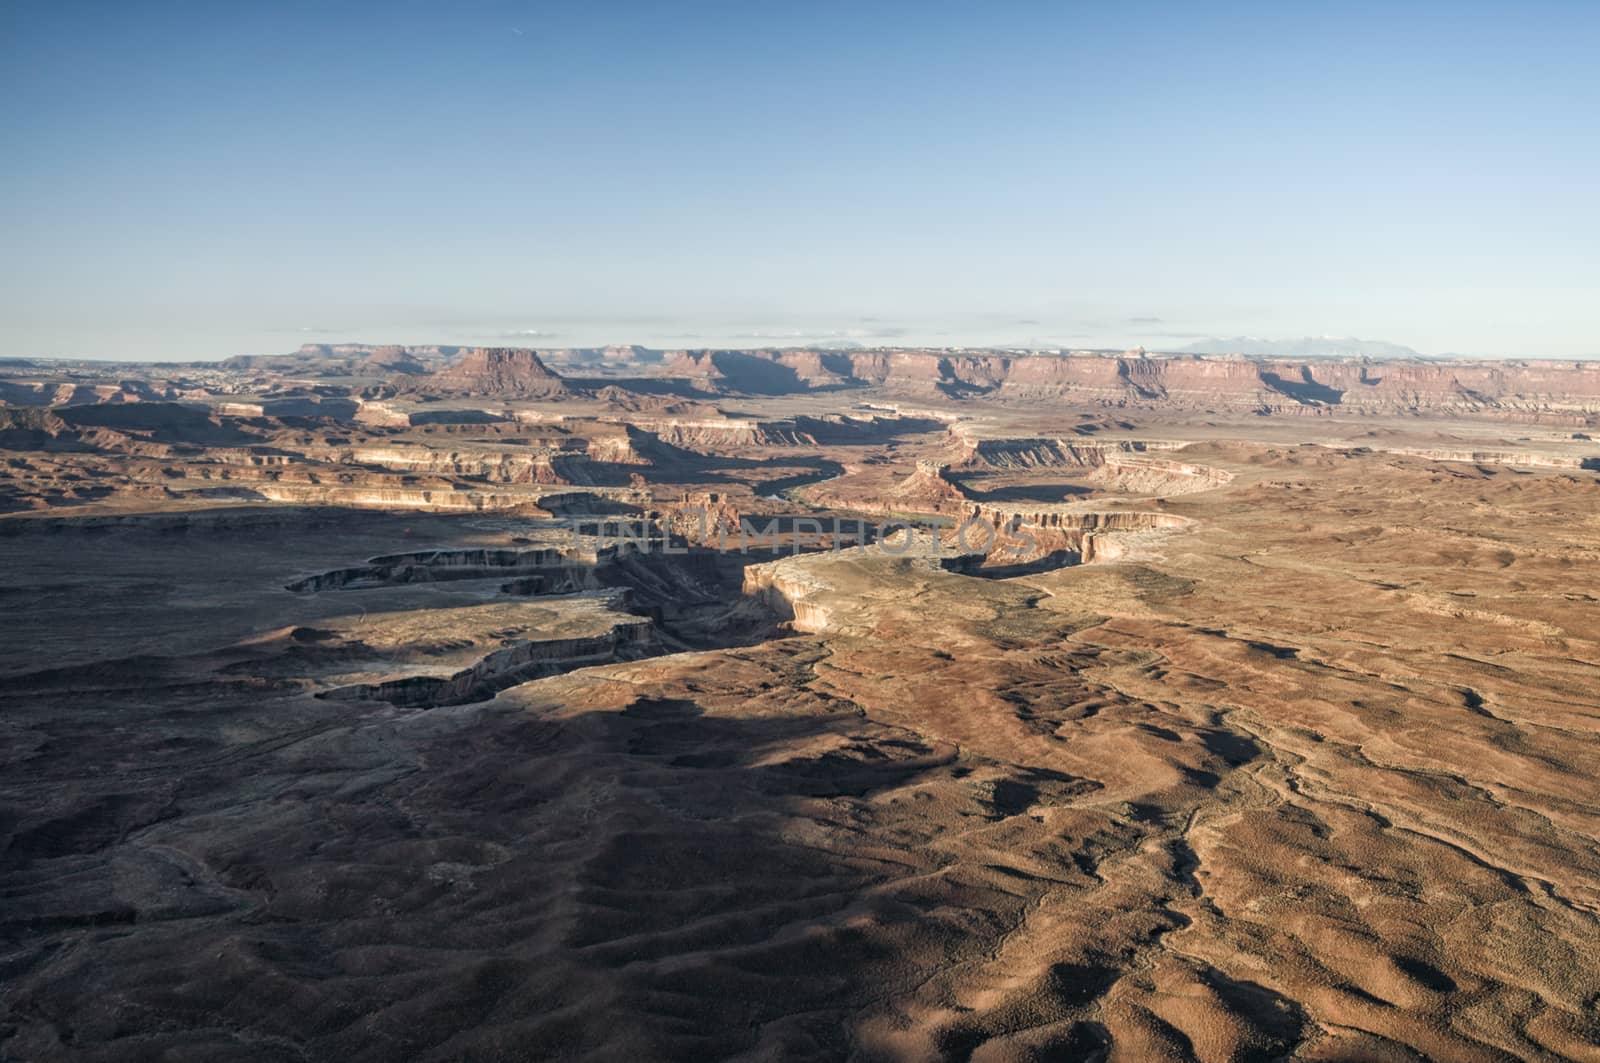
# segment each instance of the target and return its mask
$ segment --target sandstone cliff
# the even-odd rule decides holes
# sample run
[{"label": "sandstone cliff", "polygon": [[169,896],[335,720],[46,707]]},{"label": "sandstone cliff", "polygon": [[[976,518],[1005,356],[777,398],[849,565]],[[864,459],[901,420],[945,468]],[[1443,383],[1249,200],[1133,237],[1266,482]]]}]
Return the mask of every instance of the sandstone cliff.
[{"label": "sandstone cliff", "polygon": [[466,351],[455,364],[431,374],[396,384],[399,391],[438,396],[489,396],[527,398],[553,398],[567,393],[566,384],[559,375],[550,370],[533,350],[510,348],[482,348]]},{"label": "sandstone cliff", "polygon": [[876,387],[912,396],[957,398],[982,394],[1021,402],[1058,401],[1110,406],[1155,407],[1317,416],[1332,413],[1489,415],[1511,420],[1577,423],[1600,412],[1600,364],[1575,361],[1435,361],[1412,359],[1379,362],[1364,358],[1295,360],[1233,356],[1152,356],[1141,354],[1009,354],[912,350],[828,352],[808,350],[674,351],[657,372],[689,380],[715,391],[770,393],[845,387]]}]

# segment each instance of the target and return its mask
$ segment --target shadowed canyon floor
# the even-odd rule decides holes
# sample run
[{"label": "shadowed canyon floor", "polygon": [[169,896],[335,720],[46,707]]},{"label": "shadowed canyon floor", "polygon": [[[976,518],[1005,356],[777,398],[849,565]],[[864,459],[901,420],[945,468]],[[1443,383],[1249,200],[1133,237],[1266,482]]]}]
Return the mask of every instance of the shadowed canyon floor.
[{"label": "shadowed canyon floor", "polygon": [[[109,427],[66,409],[10,415],[0,596],[15,629],[0,657],[0,1058],[23,1060],[770,1059],[949,1060],[1600,1060],[1600,498],[1599,447],[1564,430],[1430,422],[1125,417],[944,403],[839,416],[813,399],[765,398],[688,418],[598,412],[436,427],[118,413]],[[944,522],[945,530],[835,551],[807,541],[808,521]],[[953,526],[977,514],[1016,556],[961,554]],[[621,541],[607,522],[641,524],[649,536]],[[740,519],[777,531],[750,548]]]}]

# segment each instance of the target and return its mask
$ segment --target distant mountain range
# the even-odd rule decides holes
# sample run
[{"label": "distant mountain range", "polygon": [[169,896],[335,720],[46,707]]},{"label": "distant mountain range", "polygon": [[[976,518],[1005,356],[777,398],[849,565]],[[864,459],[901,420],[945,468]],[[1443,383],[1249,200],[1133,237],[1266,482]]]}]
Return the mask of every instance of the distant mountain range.
[{"label": "distant mountain range", "polygon": [[1234,337],[1201,340],[1181,348],[1179,353],[1209,354],[1239,354],[1253,356],[1299,358],[1367,356],[1381,359],[1425,357],[1410,347],[1385,341],[1330,337],[1306,337],[1297,339],[1271,340],[1254,337]]}]

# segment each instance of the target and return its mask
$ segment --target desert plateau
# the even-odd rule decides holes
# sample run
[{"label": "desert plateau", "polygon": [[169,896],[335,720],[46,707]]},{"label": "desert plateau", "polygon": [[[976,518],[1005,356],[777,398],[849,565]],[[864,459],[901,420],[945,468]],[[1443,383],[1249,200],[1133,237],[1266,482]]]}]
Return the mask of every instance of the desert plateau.
[{"label": "desert plateau", "polygon": [[10,631],[0,651],[0,1058],[8,1060],[811,1060],[1600,1061],[1600,362],[1205,356],[1113,351],[421,347],[348,343],[207,364],[10,361],[0,368],[0,586]]}]

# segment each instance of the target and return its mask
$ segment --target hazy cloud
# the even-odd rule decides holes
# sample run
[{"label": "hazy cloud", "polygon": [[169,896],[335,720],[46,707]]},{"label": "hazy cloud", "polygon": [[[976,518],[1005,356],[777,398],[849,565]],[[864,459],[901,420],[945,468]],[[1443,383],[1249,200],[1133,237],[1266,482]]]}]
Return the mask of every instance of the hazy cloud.
[{"label": "hazy cloud", "polygon": [[522,329],[494,334],[495,338],[512,340],[517,339],[553,339],[561,337],[566,334],[561,332],[533,329]]},{"label": "hazy cloud", "polygon": [[899,326],[880,325],[872,328],[855,327],[839,329],[753,329],[730,333],[729,338],[735,340],[778,342],[791,342],[800,341],[819,342],[833,340],[857,341],[900,338],[911,334],[913,330]]}]

